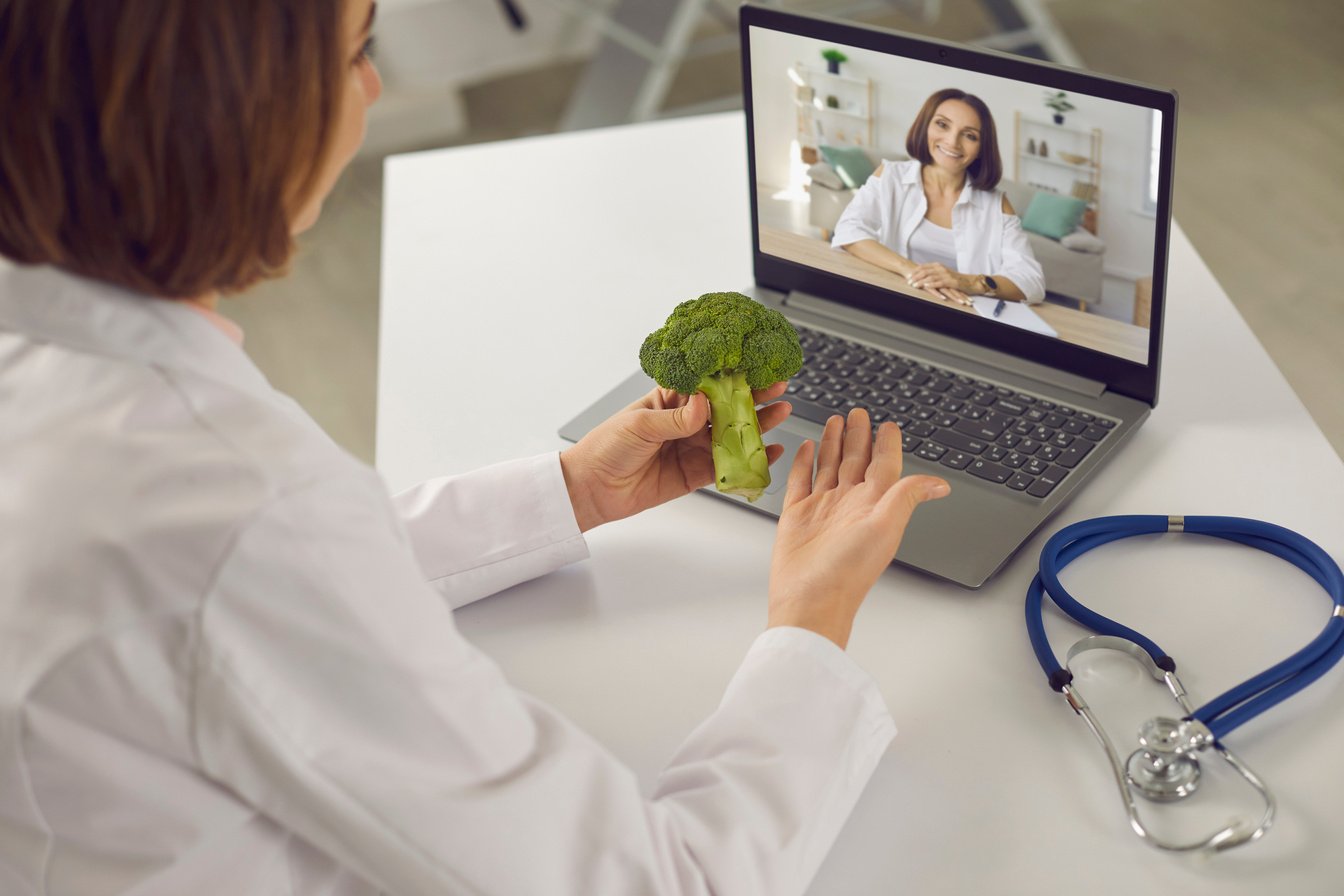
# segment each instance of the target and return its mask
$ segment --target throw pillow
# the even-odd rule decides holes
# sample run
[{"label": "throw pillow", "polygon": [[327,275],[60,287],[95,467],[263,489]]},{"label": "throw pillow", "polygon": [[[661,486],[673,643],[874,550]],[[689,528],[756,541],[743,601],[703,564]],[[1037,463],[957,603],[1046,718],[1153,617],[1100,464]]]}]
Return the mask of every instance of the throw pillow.
[{"label": "throw pillow", "polygon": [[807,172],[812,182],[821,186],[837,191],[845,189],[845,185],[836,171],[829,163],[819,162],[809,167]]},{"label": "throw pillow", "polygon": [[1102,254],[1105,250],[1105,241],[1085,230],[1080,229],[1067,235],[1060,240],[1061,245],[1071,250],[1093,254]]},{"label": "throw pillow", "polygon": [[826,161],[834,168],[846,187],[853,189],[860,187],[874,171],[876,167],[870,159],[865,151],[857,147],[835,147],[823,145],[819,148]]},{"label": "throw pillow", "polygon": [[1038,191],[1031,201],[1030,205],[1022,219],[1023,228],[1058,241],[1075,230],[1087,206],[1083,200],[1043,191]]}]

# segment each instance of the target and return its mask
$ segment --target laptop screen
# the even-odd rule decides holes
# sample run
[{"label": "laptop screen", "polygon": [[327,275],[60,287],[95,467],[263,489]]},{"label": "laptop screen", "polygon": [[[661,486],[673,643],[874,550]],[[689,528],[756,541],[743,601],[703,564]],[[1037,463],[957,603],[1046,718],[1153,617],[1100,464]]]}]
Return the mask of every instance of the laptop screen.
[{"label": "laptop screen", "polygon": [[810,293],[1101,381],[1133,397],[1155,403],[1168,235],[1175,95],[1166,91],[1006,55],[863,26],[747,6],[742,9],[744,83],[748,123],[757,281],[768,287]]}]

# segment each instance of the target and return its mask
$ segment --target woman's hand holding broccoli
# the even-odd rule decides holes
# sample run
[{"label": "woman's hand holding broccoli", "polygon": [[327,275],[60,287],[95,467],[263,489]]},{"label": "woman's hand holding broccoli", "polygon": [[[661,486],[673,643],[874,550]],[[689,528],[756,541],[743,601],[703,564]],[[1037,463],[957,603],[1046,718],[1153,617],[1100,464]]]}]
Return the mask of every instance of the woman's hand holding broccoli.
[{"label": "woman's hand holding broccoli", "polygon": [[[710,293],[678,305],[664,326],[647,337],[640,351],[641,366],[660,386],[599,426],[561,455],[561,464],[580,530],[634,514],[713,483],[721,491],[755,500],[771,482],[768,468],[783,452],[782,446],[765,444],[759,435],[785,420],[792,409],[787,402],[768,403],[785,393],[784,381],[803,365],[797,333],[782,315],[738,293]],[[828,421],[818,447],[808,440],[798,451],[790,474],[771,563],[768,626],[794,626],[812,630],[845,647],[859,606],[896,551],[912,514],[920,503],[949,494],[948,483],[933,476],[902,477],[901,432],[894,423],[883,423],[874,439],[868,412],[857,407],[846,422],[837,416]]]},{"label": "woman's hand holding broccoli", "polygon": [[875,447],[868,412],[857,407],[845,422],[838,415],[828,420],[818,449],[811,441],[804,442],[796,454],[789,478],[771,564],[768,626],[794,626],[812,630],[845,647],[859,606],[895,553],[911,516],[918,504],[947,495],[950,487],[944,480],[929,476],[902,477],[901,430],[889,421],[878,428]]},{"label": "woman's hand holding broccoli", "polygon": [[[600,524],[627,517],[713,483],[714,467],[706,397],[699,393],[687,396],[659,387],[610,418],[561,455],[561,464],[579,528],[584,532]],[[789,416],[792,407],[785,401],[762,408],[758,415],[761,431],[768,431]],[[753,393],[757,404],[770,402],[782,395],[786,384],[781,382]],[[768,461],[775,462],[784,448],[770,444],[766,449]]]}]

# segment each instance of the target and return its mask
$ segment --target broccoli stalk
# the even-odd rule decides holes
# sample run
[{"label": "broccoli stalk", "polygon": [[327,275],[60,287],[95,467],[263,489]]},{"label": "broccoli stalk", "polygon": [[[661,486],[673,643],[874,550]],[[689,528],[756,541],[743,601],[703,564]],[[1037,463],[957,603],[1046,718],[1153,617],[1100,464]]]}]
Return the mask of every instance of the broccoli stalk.
[{"label": "broccoli stalk", "polygon": [[724,493],[740,495],[754,502],[771,482],[768,462],[756,412],[754,399],[745,374],[737,371],[726,371],[716,375],[703,377],[698,386],[698,391],[703,392],[709,400],[712,453],[715,471],[716,487]]},{"label": "broccoli stalk", "polygon": [[709,293],[676,306],[663,327],[647,336],[640,350],[641,369],[663,387],[688,395],[703,391],[709,401],[712,450],[717,490],[756,501],[771,481],[752,392],[793,376],[802,367],[802,351],[796,331],[783,315],[739,293]]}]

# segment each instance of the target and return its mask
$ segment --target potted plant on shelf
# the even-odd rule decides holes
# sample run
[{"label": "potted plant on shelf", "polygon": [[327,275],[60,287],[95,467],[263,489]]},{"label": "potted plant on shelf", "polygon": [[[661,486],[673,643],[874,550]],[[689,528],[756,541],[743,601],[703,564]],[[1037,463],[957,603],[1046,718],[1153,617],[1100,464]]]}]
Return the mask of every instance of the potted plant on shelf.
[{"label": "potted plant on shelf", "polygon": [[822,57],[827,61],[827,69],[830,74],[839,74],[841,63],[848,61],[848,57],[839,50],[833,48],[829,48],[821,52]]},{"label": "potted plant on shelf", "polygon": [[1044,103],[1046,107],[1052,110],[1054,123],[1059,126],[1064,124],[1064,113],[1074,110],[1076,107],[1068,101],[1066,92],[1062,91],[1046,92]]}]

